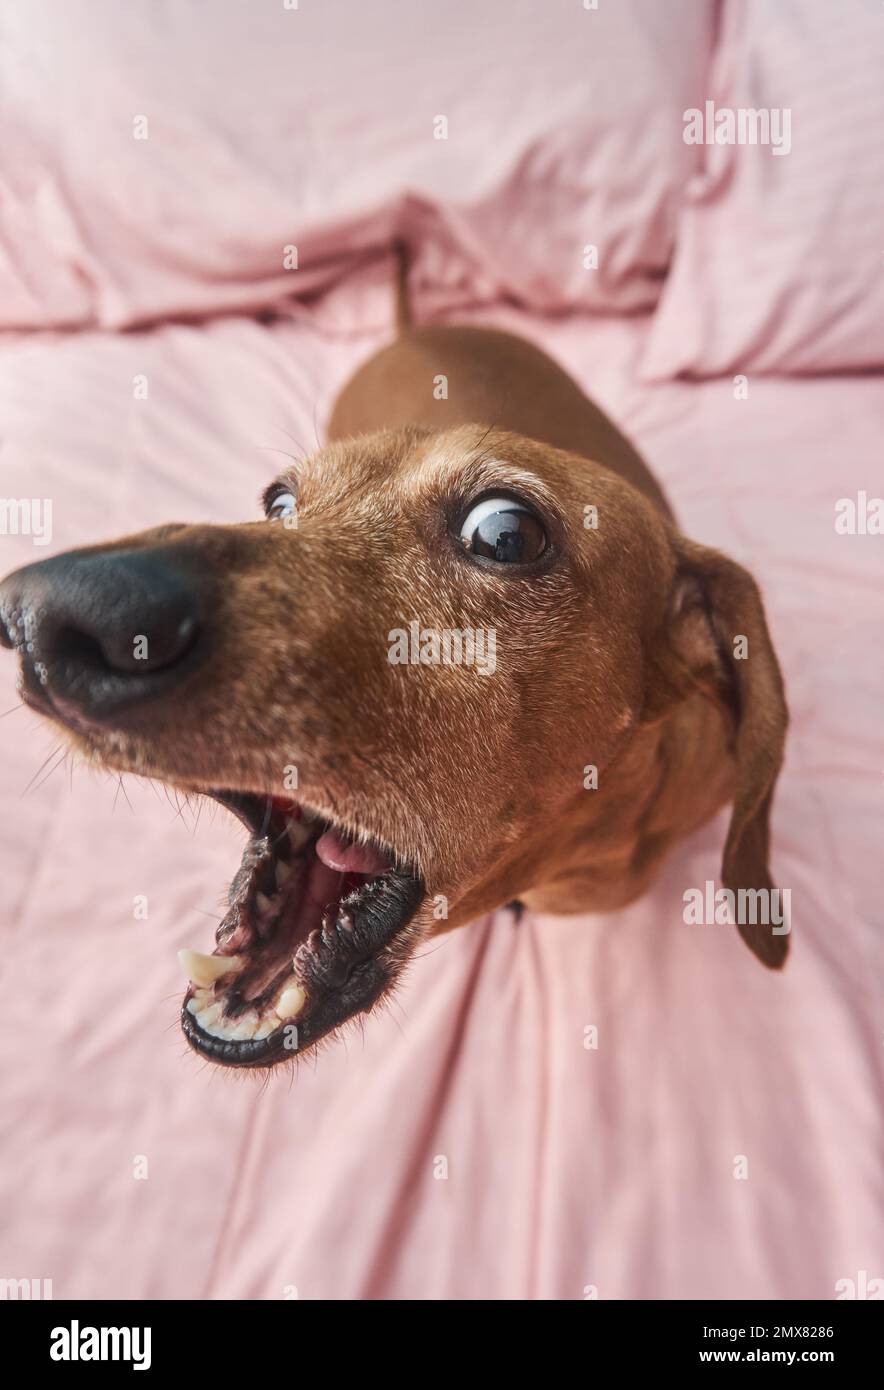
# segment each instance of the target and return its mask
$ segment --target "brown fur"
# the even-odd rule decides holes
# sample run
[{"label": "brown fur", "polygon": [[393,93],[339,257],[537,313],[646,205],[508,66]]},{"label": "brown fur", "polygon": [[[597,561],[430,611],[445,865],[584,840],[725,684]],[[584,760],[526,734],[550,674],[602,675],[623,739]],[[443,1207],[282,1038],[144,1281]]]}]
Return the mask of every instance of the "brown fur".
[{"label": "brown fur", "polygon": [[[190,677],[186,693],[133,708],[121,730],[83,730],[76,743],[104,765],[157,777],[182,788],[278,789],[287,764],[299,768],[299,798],[317,811],[392,846],[423,873],[428,893],[419,924],[424,931],[457,927],[514,898],[553,914],[616,909],[644,893],[670,846],[734,800],[722,879],[732,889],[768,887],[768,814],[788,723],[782,685],[756,584],[738,564],[679,535],[665,498],[636,451],[561,369],[529,343],[489,329],[406,327],[397,341],[371,359],[344,388],[331,415],[328,445],[286,476],[299,491],[298,525],[169,526],[118,542],[116,548],[165,546],[217,576],[212,615],[213,658]],[[555,551],[534,575],[499,573],[469,563],[451,532],[452,518],[479,493],[499,487],[536,499],[550,526]],[[414,619],[426,628],[495,628],[498,668],[492,677],[465,666],[392,666],[387,634]],[[769,966],[783,963],[787,940],[762,927],[740,927],[751,948]],[[442,893],[451,903],[447,922],[434,921],[431,898]],[[448,378],[448,399],[435,400],[432,384],[441,373]],[[599,790],[584,789],[584,767],[598,767]],[[733,659],[736,635],[748,637],[748,660]],[[586,505],[598,507],[598,530],[583,526]]]}]

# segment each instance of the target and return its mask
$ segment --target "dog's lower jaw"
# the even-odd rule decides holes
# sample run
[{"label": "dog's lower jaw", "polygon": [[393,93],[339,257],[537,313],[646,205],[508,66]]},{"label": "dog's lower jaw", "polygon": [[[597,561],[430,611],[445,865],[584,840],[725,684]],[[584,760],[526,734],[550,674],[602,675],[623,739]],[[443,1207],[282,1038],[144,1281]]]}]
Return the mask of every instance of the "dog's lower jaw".
[{"label": "dog's lower jaw", "polygon": [[182,1009],[182,1029],[193,1050],[222,1065],[243,1068],[267,1068],[297,1058],[345,1024],[375,1008],[393,989],[423,933],[410,911],[421,903],[417,884],[411,897],[406,896],[401,907],[401,917],[392,931],[379,915],[357,923],[338,921],[322,929],[318,941],[300,959],[296,984],[287,991],[299,995],[291,1017],[282,1016],[266,1037],[253,1040],[217,1037],[202,1027],[192,1006],[198,996],[187,998]]}]

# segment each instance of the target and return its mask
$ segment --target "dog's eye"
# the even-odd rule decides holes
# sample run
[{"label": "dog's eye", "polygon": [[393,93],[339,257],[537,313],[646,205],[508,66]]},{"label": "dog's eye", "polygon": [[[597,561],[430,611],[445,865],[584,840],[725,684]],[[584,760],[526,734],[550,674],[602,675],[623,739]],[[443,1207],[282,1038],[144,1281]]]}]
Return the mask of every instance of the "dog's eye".
[{"label": "dog's eye", "polygon": [[269,500],[266,510],[267,519],[271,521],[283,521],[295,513],[297,506],[297,499],[291,491],[283,491],[278,493]]},{"label": "dog's eye", "polygon": [[527,564],[539,558],[546,551],[547,537],[543,525],[528,507],[512,498],[490,497],[475,504],[465,516],[460,529],[460,540],[465,549],[475,555],[501,563]]}]

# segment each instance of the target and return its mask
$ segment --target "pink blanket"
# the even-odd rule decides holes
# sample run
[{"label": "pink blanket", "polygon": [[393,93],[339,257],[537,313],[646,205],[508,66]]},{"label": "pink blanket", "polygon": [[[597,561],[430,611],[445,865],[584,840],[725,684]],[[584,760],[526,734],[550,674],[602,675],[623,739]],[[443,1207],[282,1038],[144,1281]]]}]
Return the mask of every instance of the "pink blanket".
[{"label": "pink blanket", "polygon": [[[151,788],[52,765],[53,734],[20,708],[0,719],[4,993],[0,1273],[52,1279],[55,1297],[439,1298],[834,1297],[839,1281],[882,1275],[882,1069],[880,839],[883,764],[882,538],[835,534],[834,504],[879,480],[884,401],[879,379],[751,380],[748,400],[735,400],[731,381],[639,386],[636,368],[648,332],[646,319],[550,321],[495,315],[553,352],[636,439],[671,495],[685,531],[749,564],[763,584],[794,720],[773,819],[775,881],[792,889],[793,953],[782,977],[763,972],[730,929],[683,924],[682,891],[717,875],[723,821],[678,848],[650,896],[618,916],[513,921],[506,912],[426,946],[387,1012],[265,1085],[205,1069],[179,1038],[177,947],[206,945],[224,885],[238,860],[241,831],[221,813],[181,811]],[[0,344],[0,428],[4,495],[53,498],[53,550],[165,521],[255,516],[255,496],[291,440],[312,448],[336,386],[380,338],[334,341],[301,322],[232,320],[118,336],[8,338]],[[4,570],[46,554],[26,538],[0,537]],[[11,660],[0,662],[1,713],[15,705]],[[132,398],[137,375],[148,378],[148,400]],[[137,897],[147,895],[147,921],[135,917]]]}]

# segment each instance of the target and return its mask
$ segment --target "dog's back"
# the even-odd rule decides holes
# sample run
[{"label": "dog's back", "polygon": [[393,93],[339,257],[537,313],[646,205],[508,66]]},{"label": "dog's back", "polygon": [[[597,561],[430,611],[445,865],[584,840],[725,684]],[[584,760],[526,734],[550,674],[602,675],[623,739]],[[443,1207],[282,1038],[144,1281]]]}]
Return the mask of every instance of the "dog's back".
[{"label": "dog's back", "polygon": [[633,446],[602,411],[588,399],[574,380],[545,353],[516,335],[481,327],[453,326],[412,327],[407,301],[404,258],[400,255],[397,340],[371,357],[344,386],[333,408],[328,428],[329,441],[411,424],[442,430],[472,422],[506,430],[590,459],[623,476],[671,519],[671,512],[663,492]]}]

